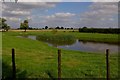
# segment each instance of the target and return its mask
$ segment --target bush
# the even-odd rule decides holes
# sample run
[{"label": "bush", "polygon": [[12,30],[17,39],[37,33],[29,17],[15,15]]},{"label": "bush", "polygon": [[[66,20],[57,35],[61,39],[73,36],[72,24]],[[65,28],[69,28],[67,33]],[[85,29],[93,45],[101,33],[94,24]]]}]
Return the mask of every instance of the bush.
[{"label": "bush", "polygon": [[42,41],[47,42],[54,45],[65,45],[65,44],[69,45],[74,43],[75,41],[76,40],[74,36],[66,34],[42,34],[40,35],[39,35],[35,38],[38,40]]}]

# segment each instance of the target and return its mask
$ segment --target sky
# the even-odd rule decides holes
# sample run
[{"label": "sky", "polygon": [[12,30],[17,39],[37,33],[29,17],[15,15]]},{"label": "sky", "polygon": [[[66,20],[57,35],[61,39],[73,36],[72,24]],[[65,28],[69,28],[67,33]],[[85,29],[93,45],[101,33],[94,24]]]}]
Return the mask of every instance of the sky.
[{"label": "sky", "polygon": [[18,0],[18,3],[14,3],[13,1],[15,0],[4,0],[7,2],[3,3],[2,4],[1,9],[2,13],[1,17],[3,17],[7,19],[7,23],[13,28],[19,28],[21,22],[22,22],[26,19],[28,19],[29,23],[29,26],[35,28],[42,28],[46,26],[51,27],[61,26],[65,27],[69,27],[78,28],[86,26],[86,27],[95,28],[117,28],[118,26],[118,0],[102,0],[102,3],[101,0],[76,0],[76,2],[72,0],[63,0],[65,1],[59,0],[22,0]]}]

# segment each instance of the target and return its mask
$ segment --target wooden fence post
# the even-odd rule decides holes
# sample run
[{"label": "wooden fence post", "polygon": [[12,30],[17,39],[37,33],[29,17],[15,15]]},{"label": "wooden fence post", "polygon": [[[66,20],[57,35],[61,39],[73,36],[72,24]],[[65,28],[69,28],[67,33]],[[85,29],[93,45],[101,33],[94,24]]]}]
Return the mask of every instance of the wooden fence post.
[{"label": "wooden fence post", "polygon": [[61,51],[62,50],[58,49],[58,80],[61,80]]},{"label": "wooden fence post", "polygon": [[110,80],[110,71],[109,58],[109,49],[106,49],[106,76],[107,80]]},{"label": "wooden fence post", "polygon": [[16,78],[16,72],[15,59],[15,51],[13,47],[12,52],[12,76],[13,80],[17,79]]}]

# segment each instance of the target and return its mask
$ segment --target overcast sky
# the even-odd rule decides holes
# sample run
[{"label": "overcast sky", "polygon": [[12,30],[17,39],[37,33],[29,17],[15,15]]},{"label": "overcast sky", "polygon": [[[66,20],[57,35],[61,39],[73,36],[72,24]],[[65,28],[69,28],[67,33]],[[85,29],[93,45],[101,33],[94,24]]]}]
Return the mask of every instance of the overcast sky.
[{"label": "overcast sky", "polygon": [[[47,2],[40,2],[44,0],[17,0],[20,2],[16,3],[12,2],[7,2],[2,4],[2,17],[6,18],[7,19],[7,23],[13,28],[18,28],[20,24],[23,20],[28,19],[30,27],[34,27],[41,28],[47,25],[47,26],[52,27],[60,26],[67,27],[81,27],[85,26],[89,27],[108,28],[114,28],[118,27],[118,5],[117,1],[119,0],[111,0],[108,2],[101,2],[98,0],[84,0],[84,3],[83,0],[75,0],[79,2],[73,2],[68,2],[68,0],[64,0],[64,2],[61,0],[54,0]],[[107,0],[101,0],[104,1],[109,1]],[[7,1],[11,1],[9,0],[4,0]],[[13,1],[15,0],[10,0]],[[45,0],[47,1],[49,0]]]}]

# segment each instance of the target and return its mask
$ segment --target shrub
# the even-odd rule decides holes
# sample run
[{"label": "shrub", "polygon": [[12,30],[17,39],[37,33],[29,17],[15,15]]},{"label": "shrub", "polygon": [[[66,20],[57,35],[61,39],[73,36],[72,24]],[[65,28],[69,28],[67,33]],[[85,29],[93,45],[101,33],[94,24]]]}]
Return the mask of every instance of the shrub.
[{"label": "shrub", "polygon": [[75,41],[75,37],[73,35],[63,34],[42,34],[40,35],[39,35],[35,38],[38,40],[42,41],[47,42],[54,45],[65,45],[65,44],[69,45],[74,43]]}]

